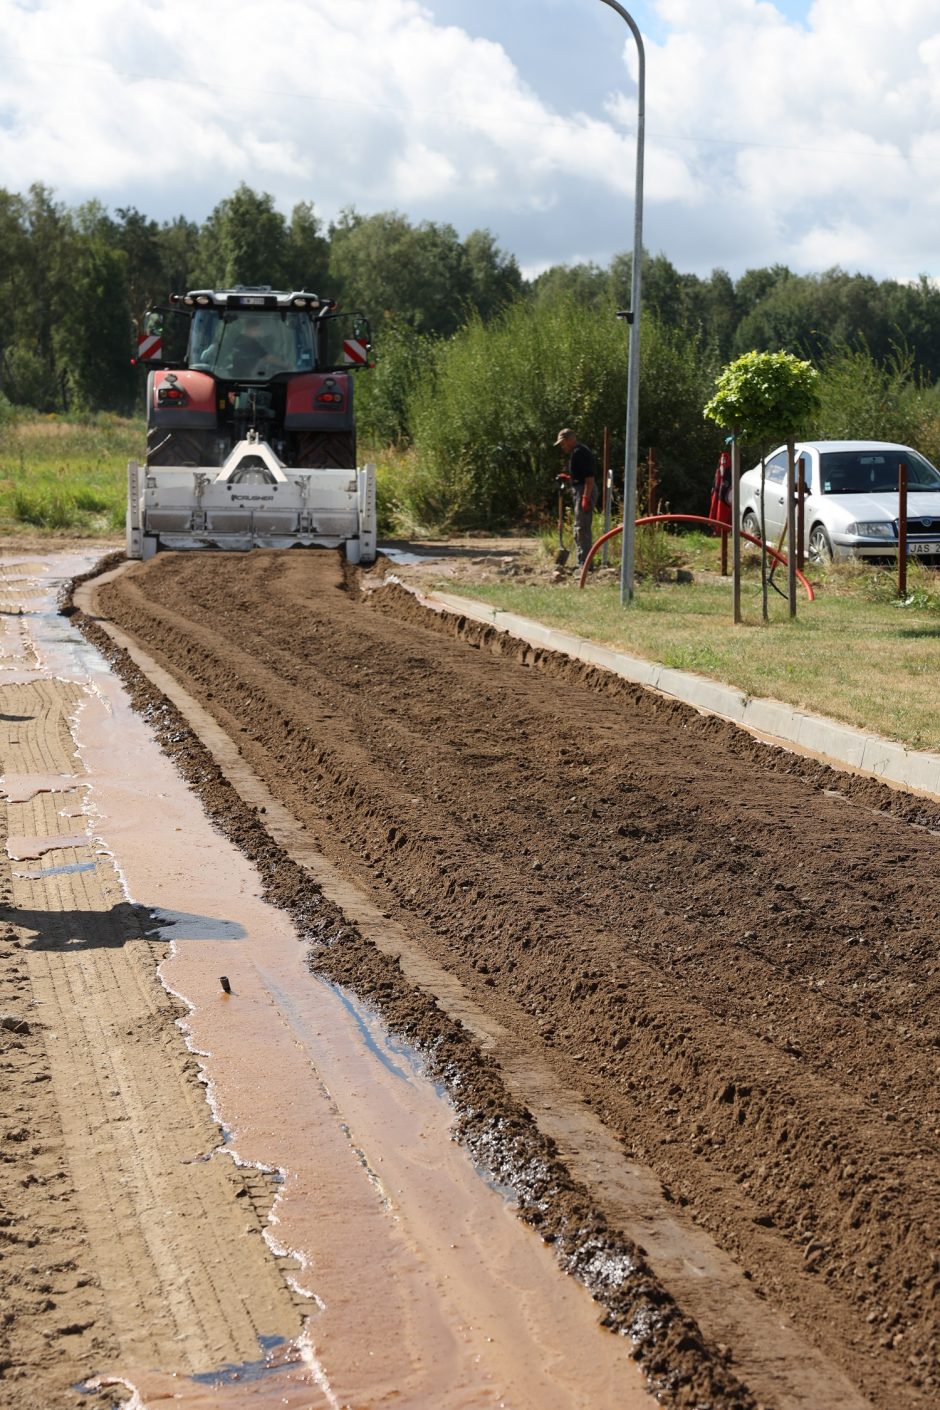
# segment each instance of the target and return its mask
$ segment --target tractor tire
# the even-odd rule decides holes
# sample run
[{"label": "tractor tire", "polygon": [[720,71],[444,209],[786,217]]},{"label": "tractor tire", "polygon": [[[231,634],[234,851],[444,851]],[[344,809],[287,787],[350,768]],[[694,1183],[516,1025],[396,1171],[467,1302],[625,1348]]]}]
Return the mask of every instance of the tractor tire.
[{"label": "tractor tire", "polygon": [[352,469],[357,468],[355,431],[337,432],[321,432],[309,431],[299,436],[298,451],[298,465],[303,468]]},{"label": "tractor tire", "polygon": [[217,432],[211,431],[178,429],[169,431],[160,427],[148,427],[146,465],[151,466],[213,467],[217,465]]}]

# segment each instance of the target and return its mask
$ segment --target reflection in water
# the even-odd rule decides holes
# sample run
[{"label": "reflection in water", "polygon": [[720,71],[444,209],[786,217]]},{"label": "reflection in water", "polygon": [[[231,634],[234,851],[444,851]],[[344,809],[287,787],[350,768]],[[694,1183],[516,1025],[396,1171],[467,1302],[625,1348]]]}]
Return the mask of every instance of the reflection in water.
[{"label": "reflection in water", "polygon": [[247,932],[241,924],[215,917],[157,908],[149,910],[151,920],[146,924],[147,934],[175,941],[215,940],[226,941],[246,939]]},{"label": "reflection in water", "polygon": [[421,1065],[417,1052],[406,1044],[395,1039],[386,1030],[382,1030],[382,1042],[379,1042],[367,1023],[365,1014],[361,1007],[353,1001],[350,995],[337,986],[330,986],[355,1021],[366,1047],[391,1074],[409,1084],[411,1080],[410,1074],[392,1060],[392,1054],[405,1060],[413,1073],[419,1071]]},{"label": "reflection in water", "polygon": [[28,871],[14,871],[14,876],[21,879],[37,880],[58,875],[63,875],[93,871],[98,863],[92,861],[74,863],[41,869],[36,869]]},{"label": "reflection in water", "polygon": [[194,1382],[213,1386],[237,1383],[250,1383],[290,1365],[300,1365],[303,1359],[298,1346],[283,1337],[258,1334],[259,1346],[264,1354],[257,1360],[236,1364],[227,1363],[215,1371],[191,1374],[190,1379]]}]

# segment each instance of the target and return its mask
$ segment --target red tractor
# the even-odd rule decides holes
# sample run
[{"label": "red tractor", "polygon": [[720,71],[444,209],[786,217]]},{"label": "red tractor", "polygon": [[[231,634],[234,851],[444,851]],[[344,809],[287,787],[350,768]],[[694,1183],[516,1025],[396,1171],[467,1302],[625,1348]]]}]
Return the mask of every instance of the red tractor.
[{"label": "red tractor", "polygon": [[371,561],[375,555],[375,467],[357,467],[352,372],[372,365],[368,322],[359,314],[337,314],[335,303],[304,291],[289,292],[239,286],[229,290],[199,290],[171,296],[169,308],[151,310],[138,337],[138,361],[147,367],[147,464],[129,464],[128,557],[147,558],[159,548],[344,545],[350,561]]}]

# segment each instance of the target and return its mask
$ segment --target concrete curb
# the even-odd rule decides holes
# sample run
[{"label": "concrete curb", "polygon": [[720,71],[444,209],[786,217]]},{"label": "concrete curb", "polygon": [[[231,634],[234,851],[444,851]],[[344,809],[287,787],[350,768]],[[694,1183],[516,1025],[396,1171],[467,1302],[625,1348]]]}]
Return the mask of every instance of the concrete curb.
[{"label": "concrete curb", "polygon": [[605,669],[629,681],[736,724],[770,742],[831,764],[940,801],[940,754],[910,750],[889,739],[839,723],[823,716],[806,713],[773,699],[753,698],[736,689],[689,672],[672,669],[537,622],[448,592],[423,593],[392,575],[386,580],[398,582],[430,608],[489,625],[531,645],[563,653],[576,660]]}]

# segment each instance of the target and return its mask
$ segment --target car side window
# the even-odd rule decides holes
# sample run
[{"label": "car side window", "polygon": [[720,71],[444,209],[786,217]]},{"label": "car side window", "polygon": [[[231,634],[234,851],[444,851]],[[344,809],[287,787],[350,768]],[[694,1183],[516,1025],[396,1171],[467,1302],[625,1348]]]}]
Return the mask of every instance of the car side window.
[{"label": "car side window", "polygon": [[787,462],[787,456],[785,451],[774,455],[766,464],[766,479],[768,483],[782,484],[786,478]]}]

